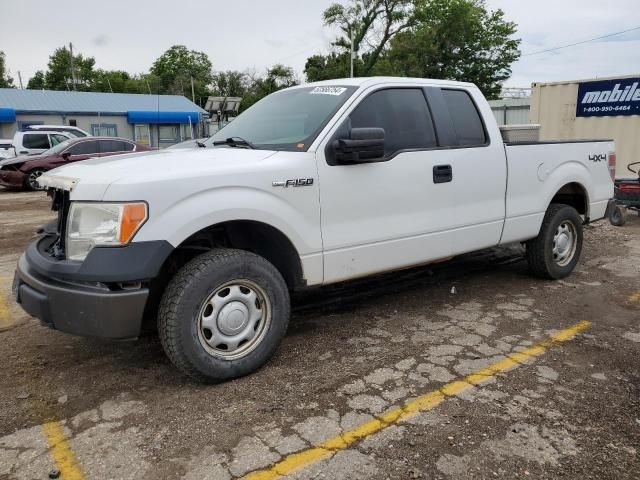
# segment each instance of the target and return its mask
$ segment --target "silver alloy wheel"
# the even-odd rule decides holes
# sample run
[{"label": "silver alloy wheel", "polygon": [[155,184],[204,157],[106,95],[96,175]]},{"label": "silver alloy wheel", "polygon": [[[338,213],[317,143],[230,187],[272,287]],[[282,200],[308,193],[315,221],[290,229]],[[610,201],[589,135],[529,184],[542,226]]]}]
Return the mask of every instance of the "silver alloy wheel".
[{"label": "silver alloy wheel", "polygon": [[563,222],[558,226],[553,238],[553,247],[552,251],[554,260],[559,266],[565,266],[571,262],[575,254],[577,246],[577,241],[578,237],[576,228],[573,223],[567,220]]},{"label": "silver alloy wheel", "polygon": [[34,190],[40,190],[43,188],[39,185],[38,181],[38,179],[44,172],[41,170],[34,170],[28,174],[27,180],[30,187]]},{"label": "silver alloy wheel", "polygon": [[267,295],[263,289],[252,281],[244,279],[239,279],[227,283],[218,288],[206,300],[199,311],[198,320],[198,334],[201,345],[213,356],[221,357],[226,360],[234,360],[246,356],[260,344],[268,330],[271,322],[271,308]]}]

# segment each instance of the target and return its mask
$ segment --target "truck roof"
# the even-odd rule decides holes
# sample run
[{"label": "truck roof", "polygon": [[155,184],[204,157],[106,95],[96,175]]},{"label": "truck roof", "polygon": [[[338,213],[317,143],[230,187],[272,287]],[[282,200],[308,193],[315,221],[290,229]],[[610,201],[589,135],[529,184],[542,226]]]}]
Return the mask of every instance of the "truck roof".
[{"label": "truck roof", "polygon": [[442,80],[422,78],[404,77],[395,77],[376,76],[372,77],[361,77],[333,79],[303,84],[290,88],[303,88],[313,86],[332,86],[332,85],[365,87],[387,83],[401,83],[427,85],[457,86],[460,87],[474,87],[473,83],[448,80]]}]

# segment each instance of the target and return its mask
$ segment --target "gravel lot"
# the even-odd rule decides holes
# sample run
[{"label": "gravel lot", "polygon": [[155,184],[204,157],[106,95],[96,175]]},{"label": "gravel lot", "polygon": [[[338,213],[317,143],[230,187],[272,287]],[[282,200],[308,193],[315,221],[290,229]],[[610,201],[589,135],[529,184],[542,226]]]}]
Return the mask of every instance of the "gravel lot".
[{"label": "gravel lot", "polygon": [[[196,385],[175,371],[164,356],[158,340],[153,335],[135,342],[109,343],[69,336],[48,329],[29,319],[13,303],[9,290],[15,262],[37,227],[52,217],[45,194],[0,191],[0,440],[0,479],[45,479],[51,470],[60,469],[60,478],[123,479],[230,479],[265,469],[260,478],[277,478],[278,470],[299,479],[476,479],[501,478],[640,479],[640,217],[630,213],[627,225],[619,229],[603,222],[586,228],[583,256],[577,272],[563,282],[548,282],[530,278],[519,247],[491,250],[461,257],[446,264],[409,270],[295,295],[290,331],[272,362],[252,376],[214,386]],[[444,398],[435,405],[393,421],[345,446],[317,450],[317,446],[370,422],[430,391]],[[538,353],[492,375],[479,384],[442,396],[454,382],[477,370],[503,361],[542,342],[545,347]],[[586,319],[592,325],[568,341],[551,345],[544,344],[549,336]]]}]

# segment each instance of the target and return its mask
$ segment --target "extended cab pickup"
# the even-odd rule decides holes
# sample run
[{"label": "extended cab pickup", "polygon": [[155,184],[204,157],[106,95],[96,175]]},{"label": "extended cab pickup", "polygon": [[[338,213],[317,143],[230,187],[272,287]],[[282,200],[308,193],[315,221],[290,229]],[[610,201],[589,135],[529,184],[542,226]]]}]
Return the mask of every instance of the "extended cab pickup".
[{"label": "extended cab pickup", "polygon": [[19,260],[14,286],[17,301],[31,314],[56,329],[74,334],[121,339],[138,337],[144,318],[157,319],[158,332],[167,355],[182,372],[205,382],[246,375],[264,364],[275,351],[288,326],[290,291],[438,261],[468,252],[514,242],[524,242],[531,271],[539,276],[555,280],[569,275],[580,258],[584,224],[603,218],[612,204],[615,153],[612,140],[505,144],[487,101],[474,85],[460,82],[399,78],[337,79],[289,88],[266,97],[198,147],[90,160],[59,168],[40,177],[40,184],[48,188],[59,220],[47,226]]}]

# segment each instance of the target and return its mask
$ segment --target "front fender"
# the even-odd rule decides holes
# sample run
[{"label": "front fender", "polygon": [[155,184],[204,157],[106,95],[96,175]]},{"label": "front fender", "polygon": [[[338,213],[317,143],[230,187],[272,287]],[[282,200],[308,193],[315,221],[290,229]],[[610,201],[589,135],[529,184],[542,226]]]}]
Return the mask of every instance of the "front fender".
[{"label": "front fender", "polygon": [[[301,256],[320,252],[322,248],[320,230],[319,208],[316,194],[314,203],[302,197],[309,196],[313,200],[311,189],[305,192],[299,191],[307,189],[292,189],[291,196],[285,199],[281,195],[250,187],[230,186],[201,191],[169,205],[164,211],[154,212],[154,205],[150,203],[150,219],[135,236],[135,241],[148,241],[152,239],[164,239],[176,247],[193,234],[207,227],[227,221],[242,220],[250,220],[264,223],[277,229],[287,236]],[[292,201],[295,196],[297,201]]]}]

